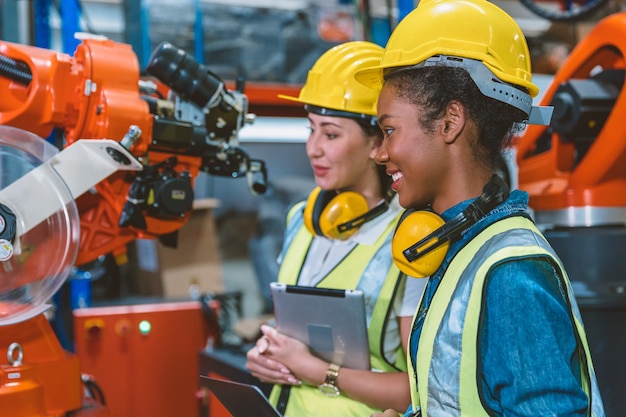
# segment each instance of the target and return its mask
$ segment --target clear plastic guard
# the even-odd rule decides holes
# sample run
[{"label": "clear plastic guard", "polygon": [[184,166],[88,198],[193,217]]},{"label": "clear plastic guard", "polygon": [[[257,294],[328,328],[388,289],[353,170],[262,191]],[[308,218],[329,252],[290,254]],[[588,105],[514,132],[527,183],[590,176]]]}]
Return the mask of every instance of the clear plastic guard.
[{"label": "clear plastic guard", "polygon": [[[77,208],[73,198],[64,181],[52,171],[46,171],[46,175],[38,175],[29,185],[37,190],[24,190],[23,197],[31,201],[21,201],[17,206],[46,205],[57,207],[52,214],[31,228],[26,229],[21,221],[26,214],[14,209],[16,204],[9,201],[0,201],[4,205],[10,209],[16,217],[18,234],[14,240],[1,242],[3,250],[0,259],[0,326],[26,320],[45,311],[50,306],[46,304],[63,283],[70,273],[78,252],[80,220]],[[57,148],[40,137],[29,132],[6,126],[0,126],[0,190],[2,190],[58,153]],[[25,233],[18,232],[25,229]]]}]

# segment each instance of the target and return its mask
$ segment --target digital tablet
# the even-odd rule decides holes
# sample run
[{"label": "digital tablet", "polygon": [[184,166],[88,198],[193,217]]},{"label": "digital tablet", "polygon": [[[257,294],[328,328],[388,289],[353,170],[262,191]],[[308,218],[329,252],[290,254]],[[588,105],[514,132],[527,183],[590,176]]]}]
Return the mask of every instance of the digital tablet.
[{"label": "digital tablet", "polygon": [[341,290],[302,286],[296,286],[273,282],[270,286],[274,307],[276,326],[280,332],[299,340],[308,345],[312,353],[325,360],[347,368],[367,370],[371,369],[363,291],[357,290]]},{"label": "digital tablet", "polygon": [[252,416],[259,417],[283,417],[273,406],[257,386],[233,381],[213,378],[202,375],[200,377],[200,386],[209,390],[217,398],[233,417],[248,417]]}]

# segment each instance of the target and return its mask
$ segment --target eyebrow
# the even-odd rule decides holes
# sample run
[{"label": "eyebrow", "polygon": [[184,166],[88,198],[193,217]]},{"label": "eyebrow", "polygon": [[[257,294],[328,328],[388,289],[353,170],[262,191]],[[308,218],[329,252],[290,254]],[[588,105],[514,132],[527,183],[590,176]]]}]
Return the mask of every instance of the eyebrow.
[{"label": "eyebrow", "polygon": [[[334,126],[338,128],[342,128],[342,126],[336,123],[328,121],[324,121],[318,124],[320,125],[318,126],[323,127],[330,126]],[[313,123],[311,119],[308,120],[310,121],[308,122]]]},{"label": "eyebrow", "polygon": [[385,119],[393,117],[392,115],[387,114],[383,114],[383,115],[377,118],[379,124],[383,122],[384,122]]}]

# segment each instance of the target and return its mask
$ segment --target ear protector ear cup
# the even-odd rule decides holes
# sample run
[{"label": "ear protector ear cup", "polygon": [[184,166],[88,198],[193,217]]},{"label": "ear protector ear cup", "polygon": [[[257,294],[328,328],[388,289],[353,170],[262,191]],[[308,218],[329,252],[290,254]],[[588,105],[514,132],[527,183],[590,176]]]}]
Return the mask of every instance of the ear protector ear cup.
[{"label": "ear protector ear cup", "polygon": [[[397,267],[404,273],[410,276],[421,278],[427,277],[433,274],[440,266],[447,252],[450,242],[448,241],[411,263],[403,252],[415,242],[416,237],[425,236],[429,236],[445,224],[444,220],[438,215],[431,211],[425,210],[407,210],[401,217],[396,227],[392,241],[392,254],[393,260]],[[437,243],[435,236],[429,242],[425,242],[424,248]]]},{"label": "ear protector ear cup", "polygon": [[[467,229],[504,201],[509,196],[509,188],[502,178],[495,174],[483,189],[481,196],[476,199],[462,212],[448,222],[444,222],[442,218],[429,210],[407,211],[402,215],[396,227],[392,242],[392,256],[397,267],[403,272],[408,275],[421,278],[434,274],[441,265],[451,242],[456,239]],[[417,243],[409,244],[417,239]]]},{"label": "ear protector ear cup", "polygon": [[304,223],[308,230],[313,234],[326,237],[332,239],[343,240],[347,239],[355,233],[361,225],[386,211],[388,205],[383,203],[370,211],[366,200],[361,194],[351,191],[340,192],[324,190],[317,186],[309,196],[304,211]]},{"label": "ear protector ear cup", "polygon": [[319,225],[318,219],[321,211],[320,207],[324,206],[331,199],[330,197],[326,203],[320,203],[319,200],[323,197],[319,195],[322,194],[322,190],[320,187],[316,187],[309,195],[306,203],[304,209],[303,218],[304,216],[304,223],[307,229],[311,234],[316,235],[322,235]]}]

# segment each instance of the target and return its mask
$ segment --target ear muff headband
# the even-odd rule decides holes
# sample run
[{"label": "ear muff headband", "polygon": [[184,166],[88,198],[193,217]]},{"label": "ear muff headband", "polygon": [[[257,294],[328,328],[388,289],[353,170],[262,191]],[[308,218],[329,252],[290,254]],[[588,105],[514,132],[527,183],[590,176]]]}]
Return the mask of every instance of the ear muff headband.
[{"label": "ear muff headband", "polygon": [[[404,273],[417,277],[424,277],[432,275],[439,268],[449,246],[450,242],[458,238],[462,232],[474,224],[506,199],[509,194],[509,189],[506,183],[498,176],[494,175],[490,182],[486,184],[480,197],[470,204],[464,211],[448,222],[444,222],[439,217],[439,226],[433,231],[433,226],[437,225],[437,221],[431,217],[437,215],[428,211],[416,211],[408,214],[400,219],[392,243],[392,251],[396,264]],[[404,244],[410,237],[415,237],[426,236],[408,247]],[[421,228],[418,223],[426,223]],[[407,225],[401,224],[409,220]]]},{"label": "ear muff headband", "polygon": [[339,192],[322,190],[320,187],[316,187],[309,196],[304,211],[304,223],[308,230],[313,234],[326,237],[332,239],[345,240],[354,234],[360,226],[382,214],[389,208],[387,200],[370,210],[365,198],[358,193],[350,191]]}]

